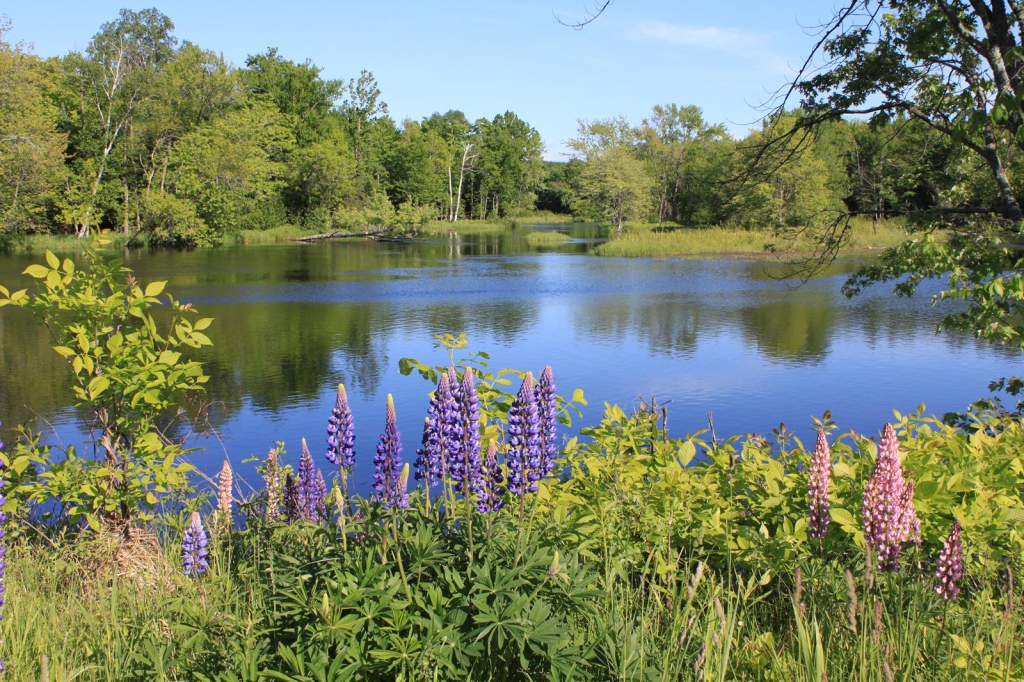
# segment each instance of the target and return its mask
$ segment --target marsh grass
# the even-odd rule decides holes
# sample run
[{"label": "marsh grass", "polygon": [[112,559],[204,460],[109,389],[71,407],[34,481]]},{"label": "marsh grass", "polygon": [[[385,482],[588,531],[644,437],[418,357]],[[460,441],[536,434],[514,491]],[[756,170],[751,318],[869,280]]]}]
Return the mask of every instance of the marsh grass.
[{"label": "marsh grass", "polygon": [[509,224],[491,221],[461,220],[454,223],[444,220],[434,220],[426,224],[420,232],[421,236],[445,236],[453,232],[459,234],[482,234],[503,232],[511,228]]},{"label": "marsh grass", "polygon": [[[785,252],[810,252],[814,250],[815,243],[803,236],[789,241],[781,241],[769,230],[748,230],[718,227],[704,228],[680,228],[664,231],[655,231],[653,225],[627,225],[622,234],[612,234],[610,241],[597,247],[596,253],[604,256],[627,257],[670,257],[727,254],[764,254],[766,244],[775,243]],[[880,222],[873,225],[869,220],[858,220],[853,223],[851,237],[844,247],[845,250],[881,249],[895,246],[906,240],[909,235],[899,222]]]},{"label": "marsh grass", "polygon": [[526,236],[528,243],[539,245],[552,245],[564,243],[570,240],[569,236],[559,232],[553,231],[538,231],[528,233]]},{"label": "marsh grass", "polygon": [[228,245],[259,244],[267,244],[283,242],[293,239],[309,236],[323,232],[290,224],[286,224],[266,230],[241,230],[228,233],[223,240],[223,244]]},{"label": "marsh grass", "polygon": [[[44,254],[47,250],[64,255],[82,252],[83,241],[73,235],[65,234],[32,234],[30,235],[12,235],[0,241],[0,251],[23,254]],[[103,236],[111,242],[104,249],[113,250],[125,248],[129,243],[129,237],[120,232],[104,231]]]}]

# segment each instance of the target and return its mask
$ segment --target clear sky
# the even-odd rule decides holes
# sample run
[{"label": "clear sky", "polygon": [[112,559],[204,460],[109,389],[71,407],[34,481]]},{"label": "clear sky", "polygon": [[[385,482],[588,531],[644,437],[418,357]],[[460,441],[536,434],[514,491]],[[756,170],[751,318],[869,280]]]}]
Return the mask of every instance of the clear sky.
[{"label": "clear sky", "polygon": [[[600,19],[578,32],[557,23],[556,15],[569,22],[580,18],[594,0],[352,0],[269,2],[265,0],[168,0],[154,5],[173,20],[177,37],[220,52],[235,66],[243,66],[247,56],[275,46],[286,59],[314,62],[327,78],[353,78],[364,68],[373,72],[396,121],[459,108],[472,120],[512,110],[542,133],[549,158],[561,158],[565,141],[576,133],[577,121],[623,115],[638,124],[655,104],[698,105],[711,123],[725,123],[734,134],[742,136],[759,116],[758,106],[788,79],[813,43],[813,28],[831,15],[832,4],[805,0],[690,0],[616,0]],[[84,49],[101,24],[116,19],[121,6],[141,10],[155,2],[128,4],[128,0],[19,0],[0,2],[0,11],[14,24],[8,40],[34,44],[36,54],[46,57]]]}]

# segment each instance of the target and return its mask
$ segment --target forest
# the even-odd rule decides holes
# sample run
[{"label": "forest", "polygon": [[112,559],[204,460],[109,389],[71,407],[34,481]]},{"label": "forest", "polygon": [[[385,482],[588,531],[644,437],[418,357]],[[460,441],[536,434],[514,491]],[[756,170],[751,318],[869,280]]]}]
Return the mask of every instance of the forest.
[{"label": "forest", "polygon": [[412,233],[430,221],[509,220],[540,210],[621,225],[628,220],[666,226],[752,228],[804,227],[827,222],[844,210],[879,217],[966,203],[985,204],[997,193],[989,173],[970,151],[922,122],[903,115],[843,118],[819,127],[813,140],[772,163],[759,163],[766,140],[782,137],[802,115],[799,110],[775,112],[739,139],[722,124],[706,121],[697,105],[657,104],[639,124],[620,118],[580,121],[568,162],[542,161],[546,143],[532,126],[511,111],[472,121],[458,109],[395,122],[374,74],[364,70],[346,80],[325,78],[318,65],[270,48],[248,56],[244,65],[227,64],[214,45],[203,47],[175,37],[172,19],[156,9],[126,10],[98,30],[84,51],[42,60],[27,46],[3,40],[11,25],[0,28],[0,238],[37,233],[88,235],[100,229],[121,233],[135,243],[187,246],[214,245],[235,230],[262,230],[289,223],[307,230]]}]

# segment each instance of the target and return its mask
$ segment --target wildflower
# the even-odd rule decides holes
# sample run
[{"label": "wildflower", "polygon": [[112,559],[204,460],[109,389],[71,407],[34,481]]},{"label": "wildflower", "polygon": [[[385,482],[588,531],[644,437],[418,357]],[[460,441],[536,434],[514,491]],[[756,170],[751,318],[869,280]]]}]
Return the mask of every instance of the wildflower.
[{"label": "wildflower", "polygon": [[302,452],[299,463],[298,480],[298,503],[301,519],[309,521],[318,521],[317,514],[317,497],[316,468],[305,439],[302,438]]},{"label": "wildflower", "polygon": [[233,475],[229,463],[225,460],[219,475],[218,490],[218,503],[217,512],[220,523],[227,528],[230,528],[232,520],[232,487]]},{"label": "wildflower", "polygon": [[919,523],[913,503],[913,484],[905,481],[898,451],[898,443],[895,432],[890,424],[886,424],[878,449],[878,458],[874,469],[864,488],[863,505],[863,518],[865,530],[865,539],[869,547],[876,553],[879,569],[884,570],[897,570],[899,557],[904,545],[919,535]]},{"label": "wildflower", "polygon": [[829,489],[832,465],[830,451],[824,431],[818,430],[815,448],[811,458],[808,485],[808,499],[810,514],[808,535],[812,539],[820,540],[828,534],[830,519]]},{"label": "wildflower", "polygon": [[541,439],[540,454],[541,462],[540,471],[542,477],[547,477],[554,471],[557,454],[557,403],[556,390],[551,366],[546,366],[541,374],[536,395],[540,421],[540,435]]},{"label": "wildflower", "polygon": [[417,449],[417,458],[414,462],[416,469],[415,480],[425,480],[428,487],[436,485],[440,477],[440,463],[437,454],[439,450],[438,432],[434,426],[433,413],[436,400],[433,396],[428,411],[428,416],[425,420],[421,442],[421,447]]},{"label": "wildflower", "polygon": [[346,392],[343,384],[338,384],[336,404],[328,421],[327,451],[326,456],[331,463],[350,470],[354,465],[354,442],[355,438],[352,414],[348,404]]},{"label": "wildflower", "polygon": [[405,463],[402,468],[397,481],[394,500],[394,506],[400,508],[409,508],[408,493],[408,482],[410,471],[409,463]]},{"label": "wildflower", "polygon": [[[5,466],[2,459],[0,459],[0,620],[2,620],[2,608],[5,602],[4,594],[5,592],[4,580],[6,564],[5,560],[6,550],[2,542],[6,534],[4,528],[7,518],[6,514],[2,510],[3,506],[6,502],[6,498],[3,494],[3,489],[6,485],[6,480],[4,476],[4,470]],[[4,673],[4,659],[0,658],[0,673]],[[0,450],[4,448],[4,443],[0,439]]]},{"label": "wildflower", "polygon": [[508,470],[508,491],[514,495],[521,497],[527,493],[537,491],[537,482],[540,478],[538,471],[540,464],[540,423],[534,391],[533,375],[528,372],[517,395],[510,407],[508,415],[509,447],[506,459]]},{"label": "wildflower", "polygon": [[418,457],[415,463],[417,469],[416,480],[426,480],[428,485],[434,485],[444,475],[447,468],[455,465],[457,460],[453,451],[461,446],[461,437],[459,421],[459,407],[454,395],[450,375],[446,372],[440,376],[438,387],[431,398],[422,441],[422,447],[417,450]]},{"label": "wildflower", "polygon": [[371,499],[376,502],[380,502],[387,508],[396,506],[399,500],[398,487],[398,479],[401,463],[401,444],[392,394],[388,394],[387,400],[386,423],[385,429],[376,448],[374,459],[375,469],[372,486],[375,492]]},{"label": "wildflower", "polygon": [[302,514],[299,497],[299,487],[294,477],[289,473],[286,477],[284,487],[284,513],[285,519],[289,524],[302,519]]},{"label": "wildflower", "polygon": [[459,386],[455,417],[456,426],[451,431],[451,435],[457,437],[458,441],[452,449],[453,460],[451,466],[451,476],[458,484],[457,488],[468,499],[480,489],[480,459],[479,428],[480,415],[478,398],[471,369],[467,367],[462,381]]},{"label": "wildflower", "polygon": [[955,520],[951,529],[940,551],[936,575],[937,583],[934,588],[937,594],[941,595],[944,599],[951,601],[956,599],[960,590],[959,583],[965,572],[964,566],[961,533],[962,529],[959,520]]},{"label": "wildflower", "polygon": [[208,554],[207,546],[208,540],[199,512],[193,511],[191,517],[191,521],[185,532],[182,543],[183,561],[183,574],[188,577],[197,578],[208,569],[209,565],[207,560]]},{"label": "wildflower", "polygon": [[280,515],[281,491],[280,466],[279,459],[280,447],[272,447],[269,452],[265,464],[263,476],[266,492],[266,522],[272,523],[278,519]]},{"label": "wildflower", "polygon": [[313,511],[311,520],[315,522],[319,522],[327,518],[326,505],[327,487],[322,472],[318,469],[316,473],[313,502],[311,509]]},{"label": "wildflower", "polygon": [[492,440],[489,444],[486,456],[480,468],[480,485],[478,491],[478,500],[477,509],[482,513],[500,510],[504,505],[504,499],[505,490],[501,485],[504,480],[500,467],[497,462],[496,447],[496,442]]}]

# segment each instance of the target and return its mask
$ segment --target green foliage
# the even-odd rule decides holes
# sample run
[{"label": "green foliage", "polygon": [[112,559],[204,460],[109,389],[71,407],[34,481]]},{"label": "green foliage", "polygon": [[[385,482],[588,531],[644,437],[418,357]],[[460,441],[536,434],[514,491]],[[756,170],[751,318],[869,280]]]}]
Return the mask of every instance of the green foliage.
[{"label": "green foliage", "polygon": [[179,199],[174,195],[161,192],[156,192],[145,198],[142,209],[142,227],[150,244],[159,245],[184,246],[190,247],[215,245],[219,242],[219,235],[209,228],[197,214],[195,206],[190,202]]},{"label": "green foliage", "polygon": [[[186,473],[191,467],[179,459],[186,451],[169,435],[181,401],[198,395],[207,379],[199,363],[183,359],[183,351],[211,344],[203,331],[210,325],[210,318],[193,320],[195,310],[167,295],[168,315],[155,315],[165,283],[155,282],[142,287],[119,261],[106,261],[92,248],[88,248],[84,269],[47,251],[44,263],[29,266],[24,273],[37,280],[34,292],[0,290],[0,305],[17,305],[31,310],[50,330],[56,352],[68,362],[76,405],[86,411],[96,432],[95,446],[102,459],[83,459],[72,449],[40,471],[30,495],[35,501],[58,499],[72,522],[85,518],[94,526],[101,520],[122,522],[147,517],[162,492],[187,485]],[[43,465],[48,457],[30,442],[25,446]]]}]

